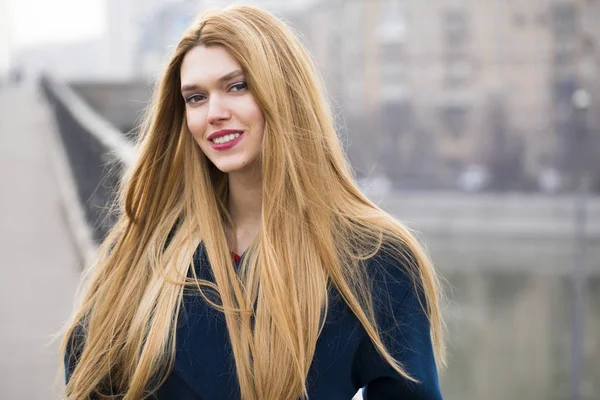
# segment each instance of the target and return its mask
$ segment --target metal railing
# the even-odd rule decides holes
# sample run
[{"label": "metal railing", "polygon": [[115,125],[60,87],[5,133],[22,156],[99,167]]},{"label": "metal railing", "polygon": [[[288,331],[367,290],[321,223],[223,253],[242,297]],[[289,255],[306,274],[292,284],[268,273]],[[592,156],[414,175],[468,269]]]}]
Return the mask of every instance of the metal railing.
[{"label": "metal railing", "polygon": [[72,174],[78,199],[85,215],[86,222],[92,229],[92,238],[97,245],[101,242],[116,219],[109,209],[125,167],[131,163],[135,155],[134,145],[121,132],[100,116],[66,84],[45,75],[41,80],[41,87],[52,108],[66,157]]}]

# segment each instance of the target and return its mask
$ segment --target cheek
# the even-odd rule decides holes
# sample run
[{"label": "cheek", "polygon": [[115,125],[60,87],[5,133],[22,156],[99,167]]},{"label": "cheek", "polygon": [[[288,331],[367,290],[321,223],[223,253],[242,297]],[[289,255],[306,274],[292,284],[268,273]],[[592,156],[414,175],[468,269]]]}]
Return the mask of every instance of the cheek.
[{"label": "cheek", "polygon": [[251,118],[255,125],[259,130],[259,133],[261,137],[264,133],[264,124],[265,126],[264,116],[260,108],[256,105],[252,110],[249,116]]},{"label": "cheek", "polygon": [[200,115],[192,113],[187,114],[187,126],[193,137],[197,139],[201,139],[204,135],[206,128],[206,120],[201,117]]}]

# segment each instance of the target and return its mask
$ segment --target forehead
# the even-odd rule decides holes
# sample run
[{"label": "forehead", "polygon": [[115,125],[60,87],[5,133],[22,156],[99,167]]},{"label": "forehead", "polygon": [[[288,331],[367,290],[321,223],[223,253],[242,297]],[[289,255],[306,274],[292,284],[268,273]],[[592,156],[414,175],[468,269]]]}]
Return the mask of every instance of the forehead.
[{"label": "forehead", "polygon": [[217,82],[223,76],[237,69],[241,69],[240,65],[234,57],[222,46],[197,46],[192,49],[184,56],[180,70],[180,76],[182,85],[191,84],[206,85]]}]

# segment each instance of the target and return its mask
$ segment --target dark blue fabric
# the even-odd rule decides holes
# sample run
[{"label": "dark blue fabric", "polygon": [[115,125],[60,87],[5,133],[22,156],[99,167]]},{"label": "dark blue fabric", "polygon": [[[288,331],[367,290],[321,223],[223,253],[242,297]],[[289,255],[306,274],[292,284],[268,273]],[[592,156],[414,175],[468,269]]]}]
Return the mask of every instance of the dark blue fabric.
[{"label": "dark blue fabric", "polygon": [[[308,376],[308,391],[310,400],[349,400],[362,387],[365,400],[442,400],[429,331],[429,323],[419,303],[418,294],[409,277],[393,264],[398,263],[380,252],[368,263],[374,282],[374,302],[377,318],[384,334],[384,338],[393,356],[421,383],[413,383],[400,376],[379,356],[370,339],[354,315],[334,289],[330,291],[330,305],[324,328],[318,340],[315,355]],[[174,368],[156,394],[157,399],[197,400],[213,400],[240,399],[232,351],[223,315],[209,306],[199,294],[185,294],[177,328],[177,347]],[[198,278],[214,281],[203,246],[200,245],[195,256]],[[67,363],[67,372],[73,371],[73,364]]]}]

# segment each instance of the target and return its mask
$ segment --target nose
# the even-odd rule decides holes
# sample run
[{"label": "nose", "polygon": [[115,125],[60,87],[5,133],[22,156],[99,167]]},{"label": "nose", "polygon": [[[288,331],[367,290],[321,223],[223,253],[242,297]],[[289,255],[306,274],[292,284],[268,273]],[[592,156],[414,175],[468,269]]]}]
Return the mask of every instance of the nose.
[{"label": "nose", "polygon": [[231,117],[230,111],[224,103],[223,99],[219,98],[219,96],[212,96],[209,101],[209,107],[207,119],[209,124],[217,124],[222,121],[227,120]]}]

